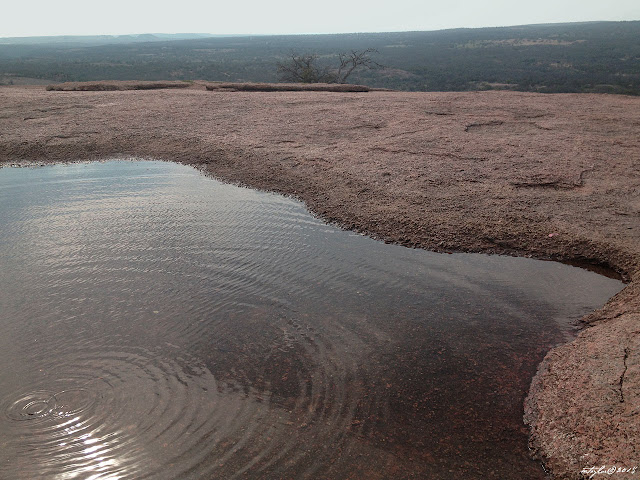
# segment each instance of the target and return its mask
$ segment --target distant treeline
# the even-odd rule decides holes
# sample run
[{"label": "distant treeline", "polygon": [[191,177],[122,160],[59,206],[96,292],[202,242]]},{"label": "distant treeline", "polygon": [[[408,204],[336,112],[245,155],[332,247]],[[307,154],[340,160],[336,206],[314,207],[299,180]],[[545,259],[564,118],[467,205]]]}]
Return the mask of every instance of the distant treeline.
[{"label": "distant treeline", "polygon": [[359,71],[349,78],[350,83],[409,91],[456,91],[486,89],[507,89],[544,92],[592,92],[640,95],[640,22],[598,22],[419,32],[278,36],[216,37],[180,40],[156,38],[146,43],[143,36],[129,43],[122,41],[98,45],[87,36],[75,41],[38,43],[32,39],[21,43],[0,41],[0,83],[24,83],[30,80],[57,82],[103,80],[200,80],[235,82],[277,82],[277,64],[292,52],[317,54],[320,62],[334,63],[339,52],[374,48],[379,52],[372,57],[387,68]]}]

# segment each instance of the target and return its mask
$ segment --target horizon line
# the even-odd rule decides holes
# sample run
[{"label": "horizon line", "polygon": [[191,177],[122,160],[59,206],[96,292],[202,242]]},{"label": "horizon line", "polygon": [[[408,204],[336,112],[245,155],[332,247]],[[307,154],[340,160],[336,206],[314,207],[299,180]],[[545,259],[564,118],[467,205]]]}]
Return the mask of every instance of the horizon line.
[{"label": "horizon line", "polygon": [[547,22],[539,23],[473,27],[451,27],[435,29],[418,30],[414,29],[400,30],[360,31],[330,32],[309,32],[287,33],[237,33],[223,34],[200,32],[178,32],[174,33],[162,32],[147,32],[115,34],[102,33],[94,34],[65,34],[43,35],[5,36],[0,36],[0,40],[39,38],[59,38],[69,37],[73,38],[82,37],[109,37],[114,38],[123,37],[165,35],[171,36],[190,35],[200,35],[204,37],[239,37],[262,36],[293,36],[316,35],[347,35],[370,34],[401,33],[436,32],[455,30],[471,30],[490,29],[511,28],[535,26],[571,25],[601,23],[625,23],[640,22],[640,18],[636,20],[598,20]]}]

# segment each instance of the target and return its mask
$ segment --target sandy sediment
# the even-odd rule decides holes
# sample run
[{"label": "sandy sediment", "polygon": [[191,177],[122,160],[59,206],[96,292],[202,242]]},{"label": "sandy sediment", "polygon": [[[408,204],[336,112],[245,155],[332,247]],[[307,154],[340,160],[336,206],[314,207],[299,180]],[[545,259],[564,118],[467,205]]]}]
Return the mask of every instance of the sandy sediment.
[{"label": "sandy sediment", "polygon": [[[535,379],[525,405],[525,419],[530,426],[533,452],[557,478],[581,478],[580,469],[592,466],[640,467],[640,199],[640,98],[602,95],[544,95],[511,92],[427,93],[372,92],[353,94],[325,92],[240,92],[206,91],[196,85],[189,89],[144,91],[48,92],[42,87],[0,87],[0,163],[50,162],[132,156],[160,158],[195,165],[222,179],[297,196],[322,218],[391,242],[439,251],[464,251],[521,255],[601,266],[624,277],[631,284],[599,310],[582,320],[586,326],[577,339],[548,353]],[[614,478],[634,478],[619,473]]]}]

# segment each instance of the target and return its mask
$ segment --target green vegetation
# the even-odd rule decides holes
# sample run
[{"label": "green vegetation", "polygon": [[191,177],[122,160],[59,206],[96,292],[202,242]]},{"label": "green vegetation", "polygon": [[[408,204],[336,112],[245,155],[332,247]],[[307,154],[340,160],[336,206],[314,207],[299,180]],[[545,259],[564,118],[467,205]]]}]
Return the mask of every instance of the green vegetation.
[{"label": "green vegetation", "polygon": [[0,81],[8,83],[13,79],[32,79],[52,81],[129,80],[202,80],[236,82],[278,82],[277,65],[287,61],[292,50],[316,58],[319,68],[339,64],[339,52],[376,49],[375,61],[388,68],[356,70],[349,78],[349,82],[378,87],[416,91],[455,91],[485,89],[505,89],[546,92],[595,92],[640,95],[640,21],[629,22],[601,22],[419,32],[327,35],[217,37],[180,40],[156,38],[150,42],[138,41],[97,44],[86,38],[76,41],[38,43],[32,39],[19,43],[0,40]]}]

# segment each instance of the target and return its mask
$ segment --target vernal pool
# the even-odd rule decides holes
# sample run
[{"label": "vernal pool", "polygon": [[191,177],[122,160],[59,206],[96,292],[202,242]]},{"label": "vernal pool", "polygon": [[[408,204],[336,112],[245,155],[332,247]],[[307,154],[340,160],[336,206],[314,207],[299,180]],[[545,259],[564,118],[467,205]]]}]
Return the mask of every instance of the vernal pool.
[{"label": "vernal pool", "polygon": [[535,369],[547,350],[571,337],[571,322],[600,305],[623,287],[621,282],[558,263],[504,257],[462,254],[446,255],[389,245],[327,225],[310,215],[301,203],[281,196],[223,184],[185,166],[165,162],[113,161],[32,168],[0,168],[0,479],[99,479],[360,478],[364,479],[545,478],[541,467],[529,459],[521,406]]}]

